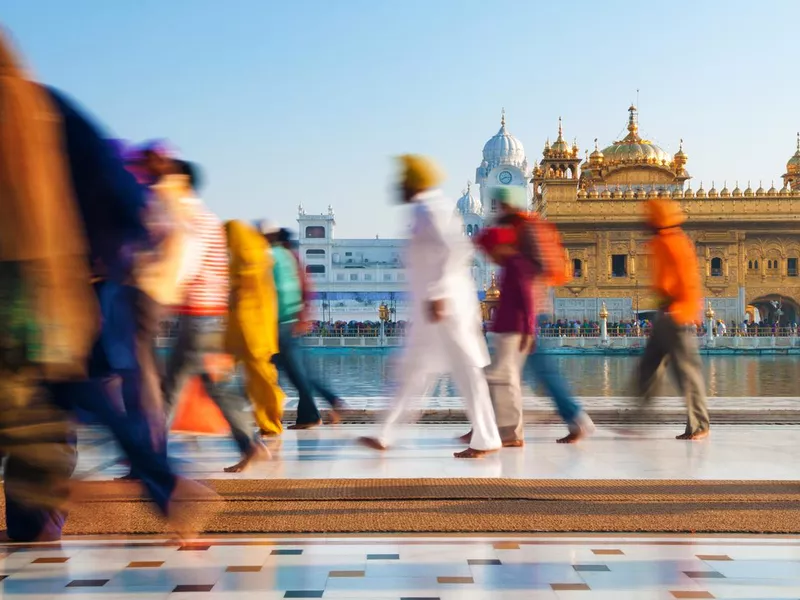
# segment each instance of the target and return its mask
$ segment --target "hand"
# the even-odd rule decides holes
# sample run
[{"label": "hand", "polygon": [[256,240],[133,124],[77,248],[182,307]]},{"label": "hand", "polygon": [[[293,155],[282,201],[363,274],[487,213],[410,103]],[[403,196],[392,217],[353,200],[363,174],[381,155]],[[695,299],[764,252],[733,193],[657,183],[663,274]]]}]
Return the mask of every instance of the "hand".
[{"label": "hand", "polygon": [[445,313],[445,302],[442,298],[437,300],[433,300],[428,302],[429,320],[433,323],[437,323],[443,320]]}]

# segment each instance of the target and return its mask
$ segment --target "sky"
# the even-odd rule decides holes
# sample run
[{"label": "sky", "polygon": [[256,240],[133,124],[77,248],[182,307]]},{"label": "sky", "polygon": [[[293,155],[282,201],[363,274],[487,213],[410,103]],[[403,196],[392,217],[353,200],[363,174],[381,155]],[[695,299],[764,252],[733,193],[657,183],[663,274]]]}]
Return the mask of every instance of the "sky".
[{"label": "sky", "polygon": [[186,157],[201,164],[207,184],[202,192],[210,207],[224,219],[267,217],[294,228],[299,204],[310,214],[335,209],[338,237],[392,237],[404,232],[403,212],[392,203],[397,155],[413,151],[435,157],[449,177],[443,187],[455,202],[481,162],[483,145],[499,128],[501,108],[506,108],[508,130],[523,142],[530,163],[539,160],[546,137],[555,138],[558,117],[563,116],[565,137],[577,137],[581,149],[607,145],[624,135],[628,105],[638,97],[640,133],[673,153],[682,137],[694,188],[748,183],[779,186],[800,129],[798,28],[800,4],[797,0],[664,2],[492,0],[0,0],[0,21],[8,28],[36,76],[72,96],[114,136],[130,140],[166,138]]}]

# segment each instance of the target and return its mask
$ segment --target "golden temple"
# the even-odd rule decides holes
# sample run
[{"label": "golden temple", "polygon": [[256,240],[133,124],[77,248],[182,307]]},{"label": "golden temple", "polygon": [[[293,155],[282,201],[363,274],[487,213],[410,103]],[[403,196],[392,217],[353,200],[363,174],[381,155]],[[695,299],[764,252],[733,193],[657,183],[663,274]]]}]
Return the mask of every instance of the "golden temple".
[{"label": "golden temple", "polygon": [[570,145],[564,138],[560,120],[557,140],[547,144],[531,178],[533,207],[557,225],[562,234],[572,271],[571,282],[553,292],[554,317],[573,320],[596,319],[601,302],[606,302],[611,322],[647,316],[658,307],[648,285],[647,231],[642,226],[642,198],[670,196],[680,203],[688,218],[684,227],[696,245],[706,299],[721,320],[741,322],[747,315],[771,321],[780,307],[782,324],[797,321],[800,302],[800,133],[797,142],[797,150],[787,163],[781,189],[759,187],[754,191],[750,186],[718,189],[691,188],[684,145],[673,155],[640,136],[637,109],[630,106],[626,136],[601,150],[598,145],[582,159],[576,142]]}]

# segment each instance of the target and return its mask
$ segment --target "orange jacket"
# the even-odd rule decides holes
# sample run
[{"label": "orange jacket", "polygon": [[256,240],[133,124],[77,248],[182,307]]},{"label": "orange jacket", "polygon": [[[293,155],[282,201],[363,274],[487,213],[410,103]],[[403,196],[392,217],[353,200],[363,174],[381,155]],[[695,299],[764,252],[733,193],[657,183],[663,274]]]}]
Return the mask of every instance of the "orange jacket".
[{"label": "orange jacket", "polygon": [[676,227],[659,230],[651,242],[651,248],[653,260],[653,289],[663,297],[665,307],[678,325],[687,325],[699,319],[702,307],[701,285],[697,258],[694,244],[682,229]]}]

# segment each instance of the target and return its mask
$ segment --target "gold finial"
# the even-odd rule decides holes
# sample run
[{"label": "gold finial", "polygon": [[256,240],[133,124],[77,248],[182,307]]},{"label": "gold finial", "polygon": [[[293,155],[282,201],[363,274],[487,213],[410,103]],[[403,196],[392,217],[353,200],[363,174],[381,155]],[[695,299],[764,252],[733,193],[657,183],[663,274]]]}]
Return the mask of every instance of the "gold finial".
[{"label": "gold finial", "polygon": [[503,107],[501,111],[501,127],[505,127],[506,123],[505,118],[505,108]]},{"label": "gold finial", "polygon": [[628,130],[630,133],[635,135],[638,131],[637,115],[637,111],[636,106],[632,104],[629,108],[629,119]]},{"label": "gold finial", "polygon": [[599,313],[599,317],[602,319],[607,319],[609,315],[606,305],[605,301],[601,302],[601,307]]},{"label": "gold finial", "polygon": [[710,300],[707,304],[707,309],[705,313],[705,316],[709,319],[710,319],[714,318],[715,314],[715,313],[712,306]]},{"label": "gold finial", "polygon": [[599,150],[598,143],[598,138],[594,138],[595,151],[597,151]]},{"label": "gold finial", "polygon": [[563,131],[562,124],[562,118],[563,117],[559,116],[558,121],[558,135],[560,139],[562,136]]}]

